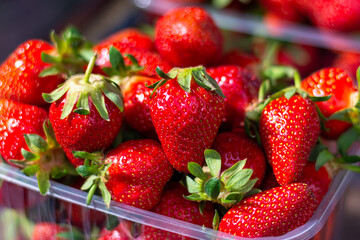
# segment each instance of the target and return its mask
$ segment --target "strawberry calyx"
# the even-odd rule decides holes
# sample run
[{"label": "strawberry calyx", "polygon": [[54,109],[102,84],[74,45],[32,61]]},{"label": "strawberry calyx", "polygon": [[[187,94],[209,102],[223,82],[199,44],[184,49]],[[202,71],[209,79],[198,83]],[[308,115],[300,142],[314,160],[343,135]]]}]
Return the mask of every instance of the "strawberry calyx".
[{"label": "strawberry calyx", "polygon": [[83,151],[74,151],[73,153],[75,157],[85,159],[84,165],[79,166],[75,169],[82,177],[87,178],[83,185],[82,184],[81,190],[89,190],[86,203],[89,205],[96,190],[99,188],[102,196],[107,207],[111,206],[110,205],[111,199],[111,195],[105,185],[107,181],[108,170],[112,163],[106,163],[105,157],[102,153],[98,152],[90,153]]},{"label": "strawberry calyx", "polygon": [[89,100],[93,103],[102,118],[108,121],[110,121],[108,112],[105,103],[105,96],[118,107],[121,112],[124,107],[120,90],[117,84],[101,75],[91,73],[95,63],[96,55],[94,55],[91,59],[87,68],[85,74],[78,74],[73,76],[62,85],[49,94],[43,93],[44,100],[49,103],[55,102],[64,96],[66,97],[65,103],[61,115],[61,119],[65,119],[72,111],[78,114],[85,115],[90,114]]},{"label": "strawberry calyx", "polygon": [[20,150],[25,160],[9,160],[16,166],[23,169],[22,171],[28,176],[37,176],[40,193],[44,196],[46,194],[50,186],[49,178],[57,179],[63,177],[67,174],[77,175],[76,171],[66,159],[65,154],[61,147],[57,142],[51,125],[49,121],[44,121],[43,127],[46,137],[46,139],[36,134],[24,134],[25,141],[30,151],[23,148]]},{"label": "strawberry calyx", "polygon": [[228,169],[221,173],[221,157],[219,153],[212,149],[206,149],[204,152],[206,166],[202,167],[198,164],[194,162],[190,162],[188,165],[189,172],[196,178],[193,178],[187,175],[186,180],[187,189],[191,195],[184,197],[187,199],[193,201],[209,201],[220,204],[227,208],[229,208],[243,199],[243,198],[259,191],[253,187],[258,179],[250,179],[253,172],[253,169],[243,169],[246,163],[246,159],[238,162]]},{"label": "strawberry calyx", "polygon": [[168,81],[176,78],[177,82],[183,90],[189,93],[191,92],[191,84],[193,79],[199,86],[209,91],[213,91],[223,98],[226,98],[217,82],[208,74],[203,66],[196,66],[198,67],[180,68],[173,68],[167,73],[163,72],[159,67],[155,68],[157,73],[162,79],[147,87],[154,90],[150,96],[151,98],[158,88],[163,85]]},{"label": "strawberry calyx", "polygon": [[109,50],[109,58],[111,66],[112,67],[105,67],[101,69],[116,83],[119,84],[127,77],[135,74],[140,71],[144,69],[144,67],[139,65],[138,61],[133,55],[129,54],[125,54],[125,58],[126,57],[130,60],[131,64],[126,66],[124,58],[120,52],[120,51],[115,48],[116,47],[111,46]]},{"label": "strawberry calyx", "polygon": [[94,54],[91,49],[93,45],[85,39],[75,27],[71,26],[66,29],[61,35],[57,35],[54,30],[50,32],[50,38],[56,50],[51,53],[46,53],[44,52],[40,55],[43,62],[51,64],[49,67],[44,69],[39,75],[39,77],[44,77],[53,75],[64,74],[65,78],[78,73],[82,73],[84,67],[89,61],[92,55]]}]

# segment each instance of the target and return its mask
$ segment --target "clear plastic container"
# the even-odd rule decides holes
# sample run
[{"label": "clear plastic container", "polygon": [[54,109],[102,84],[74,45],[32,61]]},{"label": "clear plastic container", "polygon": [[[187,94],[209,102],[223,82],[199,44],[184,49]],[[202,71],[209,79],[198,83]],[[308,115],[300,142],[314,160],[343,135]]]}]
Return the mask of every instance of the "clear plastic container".
[{"label": "clear plastic container", "polygon": [[[28,177],[16,169],[4,164],[0,165],[0,179],[4,180],[3,188],[7,188],[8,195],[3,193],[3,199],[5,199],[5,207],[0,207],[0,214],[9,208],[16,210],[35,222],[49,222],[66,223],[69,219],[64,220],[59,217],[57,211],[65,205],[72,204],[84,207],[79,209],[84,220],[80,227],[89,238],[91,230],[90,223],[95,220],[91,218],[98,214],[89,214],[89,209],[115,216],[122,220],[128,220],[143,225],[150,226],[197,239],[244,239],[221,233],[217,231],[157,214],[112,201],[109,209],[106,207],[101,197],[95,195],[90,206],[86,206],[86,199],[87,193],[81,191],[57,182],[52,181],[50,189],[46,197],[42,197],[38,192],[38,187],[36,178]],[[312,217],[306,224],[282,236],[267,238],[265,239],[309,239],[319,232],[332,230],[332,224],[326,223],[338,203],[352,176],[352,172],[340,171],[334,178],[328,192]],[[8,239],[1,235],[7,225],[5,220],[0,218],[0,239]],[[16,190],[8,184],[10,183],[18,186]],[[17,201],[14,201],[15,194]],[[328,227],[323,229],[324,225]],[[57,201],[56,205],[53,201]]]}]

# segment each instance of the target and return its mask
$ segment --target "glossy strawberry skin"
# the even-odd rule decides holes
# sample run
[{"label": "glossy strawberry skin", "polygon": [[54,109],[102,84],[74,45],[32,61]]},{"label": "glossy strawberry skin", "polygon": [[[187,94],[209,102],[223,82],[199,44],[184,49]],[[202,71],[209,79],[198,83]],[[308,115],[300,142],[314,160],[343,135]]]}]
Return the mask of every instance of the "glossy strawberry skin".
[{"label": "glossy strawberry skin", "polygon": [[339,53],[334,61],[333,65],[339,68],[343,69],[348,73],[352,80],[355,80],[356,78],[356,72],[360,64],[360,55],[359,53],[347,52],[342,52],[340,53]]},{"label": "glossy strawberry skin", "polygon": [[117,43],[123,45],[128,45],[132,47],[151,51],[155,50],[153,40],[148,36],[135,28],[127,28],[125,29],[124,29],[114,33],[105,39],[103,40],[97,45],[99,48],[108,47],[115,43]]},{"label": "glossy strawberry skin", "polygon": [[3,144],[0,144],[0,153],[3,158],[7,162],[12,165],[12,163],[7,161],[11,159],[20,160],[24,159],[21,153],[21,148],[29,150],[25,141],[24,134],[37,134],[43,137],[45,136],[43,129],[43,123],[48,117],[47,111],[39,107],[27,104],[17,102],[10,100],[4,99],[0,99],[0,142]]},{"label": "glossy strawberry skin", "polygon": [[128,221],[122,221],[116,228],[112,230],[108,230],[105,228],[101,230],[99,238],[96,240],[129,240],[133,239],[131,235],[131,225],[132,223]]},{"label": "glossy strawberry skin", "polygon": [[152,89],[146,87],[146,85],[149,86],[159,80],[158,79],[141,76],[134,76],[124,83],[121,89],[124,97],[124,109],[125,119],[126,123],[134,129],[146,136],[150,138],[156,139],[157,137],[154,125],[153,125],[150,112],[150,96],[153,91]]},{"label": "glossy strawberry skin", "polygon": [[[330,99],[326,101],[316,103],[325,117],[328,117],[340,110],[352,107],[355,105],[358,96],[357,89],[349,75],[343,70],[339,68],[326,68],[314,73],[302,81],[301,87],[312,96],[326,96],[331,95]],[[342,133],[352,126],[351,124],[337,120],[329,120],[324,124],[328,131],[323,131],[321,134],[328,138],[335,139]]]},{"label": "glossy strawberry skin", "polygon": [[162,190],[165,185],[171,178],[173,171],[171,166],[166,158],[161,146],[157,141],[148,139],[144,139],[140,140],[131,140],[121,144],[116,148],[110,151],[107,155],[106,162],[112,162],[112,164],[108,171],[108,177],[106,185],[112,196],[113,200],[129,205],[144,209],[149,210],[157,204],[160,199]]},{"label": "glossy strawberry skin", "polygon": [[[123,54],[130,54],[134,56],[138,61],[140,66],[145,68],[137,73],[137,74],[150,77],[158,77],[156,71],[156,67],[160,67],[163,71],[168,72],[173,66],[156,52],[145,49],[142,49],[134,47],[130,44],[125,44],[121,42],[115,41],[113,42],[107,41],[104,43],[100,43],[94,47],[94,51],[98,54],[98,57],[96,63],[98,67],[102,68],[111,66],[109,58],[109,50],[111,46],[112,46],[119,50]],[[127,58],[125,56],[125,64],[129,65],[132,62]]]},{"label": "glossy strawberry skin", "polygon": [[224,101],[220,96],[213,92],[208,91],[197,85],[193,80],[190,93],[185,92],[175,80],[169,80],[166,84],[157,89],[156,94],[151,101],[151,116],[158,136],[167,157],[172,166],[179,171],[184,172],[188,172],[187,166],[189,162],[198,162],[201,166],[204,162],[203,154],[205,149],[210,148],[220,126],[224,113]]},{"label": "glossy strawberry skin", "polygon": [[[159,214],[177,219],[202,226],[212,228],[212,222],[214,215],[214,209],[212,205],[208,202],[204,209],[203,214],[200,213],[199,206],[197,202],[187,200],[182,197],[189,194],[185,187],[178,183],[170,183],[164,191],[161,199],[159,203],[154,207],[152,211]],[[180,240],[187,239],[191,239],[191,238],[183,236],[173,233],[151,227],[145,225],[142,236],[143,235],[145,239],[149,240],[162,239]]]},{"label": "glossy strawberry skin", "polygon": [[228,211],[220,222],[219,231],[242,237],[257,237],[280,236],[306,223],[311,217],[315,211],[317,205],[317,201],[308,186],[302,183],[294,183],[289,185],[272,189],[264,192],[262,192],[245,199],[233,207]]},{"label": "glossy strawberry skin", "polygon": [[212,19],[204,9],[196,7],[187,7],[183,8],[180,8],[170,11],[157,21],[155,28],[155,47],[162,56],[175,66],[182,67],[202,65],[206,66],[219,60],[220,60],[222,54],[223,40],[220,30],[215,24]]},{"label": "glossy strawberry skin", "polygon": [[254,187],[258,188],[260,185],[264,177],[266,166],[266,161],[265,156],[261,148],[253,140],[248,137],[243,133],[228,132],[224,132],[218,134],[215,139],[213,144],[212,149],[216,150],[221,155],[222,163],[221,172],[222,172],[229,168],[239,161],[246,159],[246,163],[244,168],[250,168],[254,171],[251,178],[252,179],[259,178]]},{"label": "glossy strawberry skin", "polygon": [[41,61],[41,54],[43,51],[49,53],[54,50],[54,47],[47,43],[41,40],[28,40],[17,47],[14,51],[0,66],[0,98],[5,98],[34,105],[46,105],[47,103],[43,100],[42,95],[43,92],[50,92],[56,88],[64,80],[58,76],[39,77],[38,75],[46,68],[50,66],[50,65]]},{"label": "glossy strawberry skin", "polygon": [[314,104],[308,99],[303,98],[298,95],[294,95],[289,100],[283,97],[272,100],[263,110],[260,120],[260,134],[262,143],[268,160],[273,169],[275,177],[280,185],[285,185],[294,182],[298,180],[314,146],[315,146],[320,133],[320,121]]},{"label": "glossy strawberry skin", "polygon": [[219,85],[223,92],[226,97],[224,100],[225,102],[225,113],[222,126],[223,128],[228,130],[243,127],[244,125],[245,112],[251,105],[257,101],[258,92],[260,85],[260,81],[251,73],[247,70],[234,65],[229,65],[227,66],[221,66],[212,68],[208,68],[207,71],[211,77],[213,77]]},{"label": "glossy strawberry skin", "polygon": [[76,167],[83,164],[84,160],[83,159],[75,158],[72,153],[74,151],[82,151],[93,152],[109,148],[112,143],[121,129],[123,118],[123,113],[105,96],[105,105],[109,113],[110,122],[102,118],[91,101],[89,101],[89,105],[90,113],[87,115],[81,115],[74,112],[71,112],[69,116],[64,119],[60,119],[65,102],[65,96],[57,101],[51,104],[49,111],[49,115],[50,121],[54,129],[55,135],[58,142],[64,150],[71,163]]},{"label": "glossy strawberry skin", "polygon": [[60,240],[64,238],[57,237],[57,234],[66,231],[66,228],[54,223],[42,222],[41,223],[37,223],[34,228],[32,236],[32,240]]}]

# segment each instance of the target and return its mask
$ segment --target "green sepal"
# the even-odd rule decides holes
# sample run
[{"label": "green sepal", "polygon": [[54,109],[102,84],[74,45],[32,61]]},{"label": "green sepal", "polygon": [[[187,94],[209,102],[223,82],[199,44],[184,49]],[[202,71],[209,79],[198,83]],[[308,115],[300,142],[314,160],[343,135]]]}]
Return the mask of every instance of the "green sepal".
[{"label": "green sepal", "polygon": [[21,150],[21,153],[25,160],[30,161],[35,161],[41,158],[40,157],[38,154],[35,154],[26,150],[23,147]]},{"label": "green sepal", "polygon": [[102,154],[99,152],[87,153],[89,152],[83,151],[74,151],[72,152],[75,157],[83,159],[87,159],[91,161],[98,163],[96,164],[101,164],[104,158]]},{"label": "green sepal", "polygon": [[202,202],[199,202],[198,206],[199,204],[199,210],[201,215],[203,215],[206,204],[206,202],[204,201],[200,201]]},{"label": "green sepal", "polygon": [[94,92],[90,92],[90,98],[92,102],[102,118],[107,121],[110,121],[109,115],[107,110],[106,108],[104,95],[101,92],[93,91]]},{"label": "green sepal", "polygon": [[196,193],[192,194],[188,196],[184,196],[185,199],[192,201],[197,201],[210,200],[207,195],[206,193]]},{"label": "green sepal", "polygon": [[220,154],[216,151],[212,149],[207,149],[204,151],[205,161],[206,163],[209,168],[210,172],[213,177],[219,177],[221,169],[221,158]]},{"label": "green sepal", "polygon": [[62,85],[62,86],[56,89],[52,92],[48,94],[49,93],[43,93],[42,96],[44,100],[48,103],[50,103],[54,102],[58,100],[69,90],[70,86],[68,85]]},{"label": "green sepal", "polygon": [[46,194],[50,187],[49,174],[48,172],[42,171],[38,171],[36,175],[38,181],[38,185],[41,195],[46,195]]},{"label": "green sepal", "polygon": [[214,230],[218,230],[219,225],[220,221],[220,217],[218,212],[216,208],[215,210],[214,217],[213,216],[212,226]]},{"label": "green sepal", "polygon": [[239,172],[231,177],[225,185],[225,188],[230,191],[236,191],[247,183],[250,179],[253,172],[253,170],[251,169],[244,169],[240,172]]},{"label": "green sepal", "polygon": [[238,202],[235,200],[230,200],[225,198],[221,198],[220,200],[220,204],[225,207],[228,208],[228,207],[236,204]]},{"label": "green sepal", "polygon": [[116,228],[119,224],[120,223],[118,217],[117,217],[113,215],[108,215],[107,213],[106,217],[106,221],[105,225],[106,229],[110,231]]},{"label": "green sepal", "polygon": [[349,149],[353,144],[354,142],[359,141],[360,137],[360,133],[359,126],[353,126],[353,127],[344,132],[338,139],[337,142],[337,148],[339,153],[343,156],[345,156],[347,153]]},{"label": "green sepal", "polygon": [[208,177],[204,172],[202,168],[198,163],[194,162],[189,162],[188,165],[188,169],[190,173],[196,177],[197,177],[203,180],[204,181],[205,181],[209,178]]},{"label": "green sepal", "polygon": [[244,196],[242,192],[234,192],[230,193],[230,194],[226,196],[225,200],[229,201],[233,201],[238,202],[242,200]]},{"label": "green sepal", "polygon": [[118,108],[122,113],[124,109],[124,105],[120,95],[106,88],[105,88],[103,89],[102,90],[102,91],[108,99],[110,99]]},{"label": "green sepal", "polygon": [[225,183],[226,184],[230,178],[243,169],[246,163],[246,159],[239,161],[232,166],[226,170],[221,174],[221,181]]},{"label": "green sepal", "polygon": [[32,152],[36,154],[39,154],[48,150],[49,150],[49,147],[46,141],[40,136],[36,134],[24,134],[24,137],[27,145]]},{"label": "green sepal", "polygon": [[61,73],[61,71],[55,66],[52,66],[48,67],[41,71],[38,76],[40,77],[44,77],[57,75]]},{"label": "green sepal", "polygon": [[344,121],[350,123],[354,125],[358,125],[360,121],[360,109],[358,109],[354,107],[355,108],[349,108],[342,110],[338,111],[330,116],[330,117],[327,118],[330,120],[337,120]]},{"label": "green sepal", "polygon": [[360,162],[360,156],[355,155],[352,155],[348,156],[343,156],[334,160],[338,163],[345,163],[350,164]]},{"label": "green sepal", "polygon": [[99,188],[101,192],[103,199],[107,207],[109,208],[111,200],[111,195],[107,188],[106,187],[105,183],[102,181],[100,181],[99,184]]},{"label": "green sepal", "polygon": [[168,74],[163,71],[162,70],[160,67],[156,67],[156,72],[160,78],[167,79],[167,80],[172,79],[174,79],[176,77],[177,73],[176,69],[172,69]]},{"label": "green sepal", "polygon": [[360,173],[360,166],[348,164],[342,164],[341,167],[342,167],[350,171],[351,171],[355,172]]},{"label": "green sepal", "polygon": [[221,183],[220,179],[219,179],[215,177],[211,178],[205,183],[204,188],[205,193],[212,199],[217,199],[218,195],[219,196],[221,188]]},{"label": "green sepal", "polygon": [[251,190],[246,193],[246,197],[248,197],[256,194],[262,192],[261,190],[256,188],[252,188]]},{"label": "green sepal", "polygon": [[74,112],[79,114],[82,115],[88,115],[90,113],[89,102],[88,93],[86,92],[81,92],[78,100],[76,106],[76,110],[75,108]]},{"label": "green sepal", "polygon": [[73,226],[71,226],[71,230],[64,232],[57,233],[56,238],[57,239],[81,240],[85,240],[86,239],[83,233],[75,227]]},{"label": "green sepal", "polygon": [[317,158],[321,151],[328,148],[325,145],[320,142],[318,142],[312,150],[312,152],[311,152],[309,157],[309,161],[314,162],[315,162]]},{"label": "green sepal", "polygon": [[332,153],[330,153],[328,149],[325,149],[321,151],[318,156],[315,163],[315,168],[317,171],[328,162],[335,158],[334,157]]},{"label": "green sepal", "polygon": [[[44,52],[42,52],[41,55],[41,60],[46,63],[54,64],[62,62],[61,61],[61,57],[48,54]],[[43,77],[40,75],[44,73],[42,71],[39,76],[39,77]],[[57,69],[59,69],[55,66],[50,66]]]},{"label": "green sepal", "polygon": [[247,181],[244,185],[238,188],[234,188],[233,192],[234,191],[238,191],[243,193],[247,193],[252,189],[253,189],[254,186],[258,180],[258,178],[254,178],[256,179],[251,179]]},{"label": "green sepal", "polygon": [[328,101],[331,97],[331,95],[327,95],[329,96],[311,96],[307,97],[312,101],[315,102],[321,102]]},{"label": "green sepal", "polygon": [[200,86],[207,90],[212,91],[213,91],[223,98],[226,98],[217,82],[209,75],[207,73],[204,67],[200,66],[201,67],[196,67],[192,69],[192,74],[196,83]]},{"label": "green sepal", "polygon": [[181,71],[180,69],[177,75],[177,80],[181,88],[185,91],[189,93],[190,93],[191,89],[191,82],[192,78],[191,71],[190,69],[182,69]]},{"label": "green sepal", "polygon": [[55,135],[54,130],[50,122],[50,120],[45,120],[43,126],[43,130],[45,134],[46,138],[46,141],[50,149],[51,148],[57,147],[60,145],[57,142]]},{"label": "green sepal", "polygon": [[59,167],[55,167],[51,169],[51,178],[54,179],[59,179],[67,175],[68,172],[67,171],[65,168],[63,169]]},{"label": "green sepal", "polygon": [[191,178],[188,176],[186,176],[186,185],[189,193],[194,193],[202,191],[202,185],[196,182]]},{"label": "green sepal", "polygon": [[123,57],[120,53],[115,47],[111,46],[109,50],[109,58],[112,68],[116,69],[118,72],[123,73],[124,73],[126,69],[125,64],[124,58]]},{"label": "green sepal", "polygon": [[31,165],[27,167],[22,170],[24,174],[26,174],[28,176],[32,176],[36,175],[39,170],[40,172],[40,165],[36,164],[35,165]]},{"label": "green sepal", "polygon": [[291,97],[295,95],[296,91],[296,89],[289,89],[291,90],[287,91],[284,93],[284,97],[289,100]]},{"label": "green sepal", "polygon": [[80,176],[84,177],[85,178],[86,178],[92,175],[100,173],[99,172],[98,167],[94,166],[91,166],[81,165],[77,167],[76,170]]},{"label": "green sepal", "polygon": [[85,191],[91,188],[95,182],[95,179],[96,181],[99,177],[95,175],[91,175],[93,176],[88,177],[84,183],[81,187],[81,190]]}]

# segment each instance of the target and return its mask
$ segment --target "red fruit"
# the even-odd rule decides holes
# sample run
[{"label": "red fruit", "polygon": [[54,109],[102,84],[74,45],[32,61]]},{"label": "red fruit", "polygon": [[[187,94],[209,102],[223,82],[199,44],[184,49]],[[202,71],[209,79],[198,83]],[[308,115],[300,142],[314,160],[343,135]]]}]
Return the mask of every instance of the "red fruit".
[{"label": "red fruit", "polygon": [[360,26],[357,24],[360,20],[360,2],[357,0],[320,0],[309,2],[310,8],[309,15],[315,25],[322,28],[335,30],[340,31],[353,31],[360,30]]},{"label": "red fruit", "polygon": [[[151,115],[156,131],[165,153],[172,166],[179,171],[184,172],[189,172],[187,168],[189,162],[195,162],[201,165],[205,162],[203,156],[205,149],[210,148],[219,128],[224,112],[224,100],[218,94],[205,89],[198,85],[191,74],[196,71],[200,74],[204,74],[200,68],[179,69],[178,78],[169,80],[166,84],[159,87],[151,100]],[[179,84],[180,79],[188,73],[190,76],[185,77],[188,81],[189,92],[185,91]],[[217,91],[221,91],[217,85]]]},{"label": "red fruit", "polygon": [[105,228],[101,230],[98,240],[127,240],[134,239],[131,235],[131,224],[133,223],[126,221],[122,221],[116,228],[112,230],[108,230]]},{"label": "red fruit", "polygon": [[251,73],[247,70],[234,65],[230,65],[228,66],[223,66],[211,68],[207,69],[210,76],[214,78],[221,88],[226,98],[224,99],[225,103],[225,115],[223,119],[223,127],[226,129],[232,129],[236,128],[243,127],[244,123],[245,113],[248,108],[257,101],[258,92],[260,85],[260,81]]},{"label": "red fruit", "polygon": [[131,140],[121,144],[116,148],[112,150],[108,153],[105,162],[111,162],[112,164],[108,170],[108,176],[106,186],[112,196],[113,200],[140,208],[148,210],[154,207],[160,199],[163,188],[172,176],[173,170],[166,158],[160,144],[154,140],[146,139],[141,140]]},{"label": "red fruit", "polygon": [[32,236],[32,240],[62,240],[65,238],[57,237],[57,235],[58,233],[64,232],[67,230],[66,228],[54,223],[40,222],[42,223],[37,223],[34,228]]},{"label": "red fruit", "polygon": [[[121,42],[115,41],[113,42],[109,41],[95,45],[94,50],[99,56],[96,62],[97,65],[102,68],[111,66],[109,58],[109,50],[111,46],[115,47],[118,50],[123,54],[130,54],[134,56],[138,61],[140,66],[144,66],[144,69],[138,72],[138,74],[150,77],[157,77],[156,68],[158,66],[165,71],[169,71],[172,67],[170,63],[165,60],[156,52],[145,49],[136,48],[129,44],[125,44]],[[128,66],[132,62],[125,56],[125,62]]]},{"label": "red fruit", "polygon": [[246,54],[238,50],[234,49],[224,55],[221,61],[221,64],[224,65],[238,65],[238,66],[243,68],[251,66],[257,64],[259,61],[254,55]]},{"label": "red fruit", "polygon": [[[314,73],[302,81],[301,87],[312,96],[326,96],[331,95],[330,99],[326,101],[316,103],[326,118],[337,112],[344,109],[354,107],[358,97],[358,91],[352,80],[346,72],[339,68],[326,68]],[[333,139],[337,138],[342,133],[352,126],[351,124],[343,121],[335,120],[329,120],[325,123],[325,127],[329,130],[322,133],[325,137]]]},{"label": "red fruit", "polygon": [[184,67],[202,65],[208,65],[216,62],[220,59],[222,54],[223,40],[221,32],[207,12],[203,9],[198,7],[186,7],[170,11],[157,21],[155,28],[155,47],[162,56],[175,66]]},{"label": "red fruit", "polygon": [[[212,223],[215,212],[213,206],[209,203],[207,203],[203,211],[203,214],[201,214],[199,208],[199,203],[187,200],[182,197],[189,194],[184,186],[178,183],[174,183],[170,185],[164,190],[163,195],[160,201],[152,211],[156,213],[177,219],[191,223],[210,228],[212,227]],[[173,240],[192,239],[173,233],[151,227],[145,226],[142,236],[146,239],[169,239]]]},{"label": "red fruit", "polygon": [[131,47],[147,50],[152,51],[154,50],[154,46],[153,41],[149,36],[145,34],[140,32],[138,29],[132,28],[126,28],[111,35],[98,44],[97,47],[101,48],[108,47],[115,43],[121,45],[127,45]]},{"label": "red fruit", "polygon": [[108,112],[110,121],[103,119],[91,101],[89,101],[89,107],[90,111],[88,115],[83,115],[73,112],[68,115],[65,119],[61,119],[61,116],[66,99],[66,97],[51,104],[49,112],[49,117],[54,130],[57,141],[61,145],[72,164],[76,167],[83,164],[83,160],[73,156],[72,151],[84,151],[91,152],[109,148],[119,132],[122,124],[123,116],[117,106],[107,98],[105,98],[105,105]]},{"label": "red fruit", "polygon": [[282,97],[272,100],[263,110],[260,120],[260,134],[262,143],[268,160],[273,169],[275,177],[280,185],[285,185],[294,182],[298,180],[309,157],[311,152],[317,141],[320,131],[320,121],[314,104],[308,99],[295,94],[289,99]]},{"label": "red fruit", "polygon": [[46,105],[46,103],[42,97],[42,92],[49,92],[53,90],[64,80],[58,76],[39,77],[38,74],[51,65],[44,63],[41,59],[41,54],[43,51],[49,53],[55,50],[53,46],[41,40],[29,40],[20,45],[15,50],[0,66],[0,98],[6,98],[25,103],[36,105]]},{"label": "red fruit", "polygon": [[356,78],[356,73],[357,69],[360,65],[360,55],[359,53],[345,52],[341,52],[343,53],[339,53],[335,60],[333,65],[338,68],[340,68],[344,70],[348,73],[351,78],[351,79],[355,80]]},{"label": "red fruit", "polygon": [[254,187],[258,188],[260,185],[264,177],[266,166],[266,161],[265,156],[261,148],[251,139],[244,134],[235,133],[231,132],[224,132],[217,135],[214,141],[212,148],[220,153],[222,161],[221,173],[222,172],[234,165],[237,162],[241,160],[247,159],[244,168],[251,168],[253,172],[251,179],[259,178]]},{"label": "red fruit", "polygon": [[304,168],[302,176],[299,182],[306,183],[309,187],[313,193],[318,202],[319,205],[320,203],[327,192],[330,184],[331,182],[331,177],[326,168],[325,167],[321,167],[317,172],[315,168],[315,163],[311,162],[308,162]]},{"label": "red fruit", "polygon": [[39,107],[22,103],[17,102],[10,100],[4,99],[0,99],[0,154],[9,164],[14,165],[7,160],[11,159],[16,160],[20,160],[24,159],[21,153],[22,148],[29,150],[29,149],[25,141],[24,134],[36,134],[44,137],[45,135],[43,131],[43,124],[47,117],[47,112],[43,109]]},{"label": "red fruit", "polygon": [[298,22],[302,19],[302,17],[296,5],[296,0],[261,0],[260,2],[263,8],[268,12],[284,20]]},{"label": "red fruit", "polygon": [[157,138],[154,126],[151,119],[150,108],[150,96],[153,90],[145,86],[149,86],[157,81],[158,79],[141,76],[133,76],[123,84],[122,88],[122,92],[124,97],[124,111],[126,123],[134,129],[146,136],[153,138]]},{"label": "red fruit", "polygon": [[317,201],[308,186],[302,183],[294,183],[289,185],[272,189],[252,196],[239,203],[230,209],[225,215],[220,222],[219,231],[242,237],[257,237],[280,236],[306,223],[311,217],[315,211],[317,205]]}]

